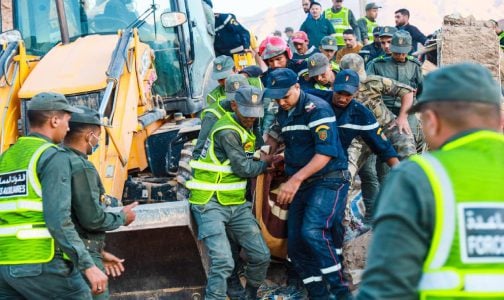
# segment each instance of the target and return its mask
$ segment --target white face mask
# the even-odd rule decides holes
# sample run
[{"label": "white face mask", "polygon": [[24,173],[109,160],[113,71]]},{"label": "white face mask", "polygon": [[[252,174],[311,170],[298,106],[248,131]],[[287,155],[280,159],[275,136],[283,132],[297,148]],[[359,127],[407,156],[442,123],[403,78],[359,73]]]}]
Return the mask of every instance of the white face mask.
[{"label": "white face mask", "polygon": [[91,148],[91,153],[89,154],[92,154],[98,149],[99,145],[99,139],[93,132],[91,134],[95,139],[96,137],[97,143],[93,146],[90,139],[90,141],[88,141],[88,145],[89,144]]}]

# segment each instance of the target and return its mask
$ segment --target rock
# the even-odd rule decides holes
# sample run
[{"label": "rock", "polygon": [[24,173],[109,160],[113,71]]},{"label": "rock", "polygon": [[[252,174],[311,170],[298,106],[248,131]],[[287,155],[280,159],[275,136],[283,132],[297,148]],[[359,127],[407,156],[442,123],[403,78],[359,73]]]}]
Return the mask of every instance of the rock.
[{"label": "rock", "polygon": [[345,272],[345,276],[350,285],[350,289],[355,290],[361,280],[361,277],[366,264],[367,258],[367,252],[369,244],[371,240],[372,234],[370,230],[354,239],[349,241],[344,245],[343,250],[343,255],[344,259],[343,263]]}]

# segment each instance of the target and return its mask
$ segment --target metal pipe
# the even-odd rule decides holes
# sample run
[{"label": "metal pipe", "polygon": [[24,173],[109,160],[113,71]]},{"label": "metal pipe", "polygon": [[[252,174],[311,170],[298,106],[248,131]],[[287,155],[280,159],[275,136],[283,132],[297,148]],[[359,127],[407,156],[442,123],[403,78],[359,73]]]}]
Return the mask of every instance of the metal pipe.
[{"label": "metal pipe", "polygon": [[56,5],[61,36],[61,40],[62,44],[68,44],[69,42],[69,32],[67,20],[65,10],[64,4],[64,0],[56,0]]}]

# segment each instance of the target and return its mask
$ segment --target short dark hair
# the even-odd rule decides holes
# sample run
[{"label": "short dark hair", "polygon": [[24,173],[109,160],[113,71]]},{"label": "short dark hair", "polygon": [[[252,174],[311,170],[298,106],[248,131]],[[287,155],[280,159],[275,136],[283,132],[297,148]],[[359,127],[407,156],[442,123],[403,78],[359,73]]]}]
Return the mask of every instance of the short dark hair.
[{"label": "short dark hair", "polygon": [[92,124],[69,122],[69,131],[65,137],[65,140],[69,141],[73,141],[74,140],[80,135],[84,133],[98,129],[100,126]]},{"label": "short dark hair", "polygon": [[315,5],[317,5],[321,7],[323,6],[318,2],[314,1],[312,1],[310,5],[310,9]]},{"label": "short dark hair", "polygon": [[39,128],[43,126],[51,117],[55,116],[62,117],[69,112],[61,111],[47,111],[31,110],[27,110],[27,115],[30,127]]},{"label": "short dark hair", "polygon": [[420,106],[421,111],[428,109],[433,111],[437,114],[447,123],[452,127],[461,129],[474,128],[475,122],[474,124],[475,119],[485,123],[499,122],[500,116],[500,108],[498,104],[479,102],[457,101],[444,101],[446,102],[436,101],[437,102],[426,103]]},{"label": "short dark hair", "polygon": [[406,8],[401,8],[394,12],[394,14],[401,13],[399,14],[405,15],[409,17],[410,17],[410,13],[409,10],[405,9]]},{"label": "short dark hair", "polygon": [[354,30],[352,29],[347,29],[343,31],[344,36],[345,34],[348,35],[355,35]]}]

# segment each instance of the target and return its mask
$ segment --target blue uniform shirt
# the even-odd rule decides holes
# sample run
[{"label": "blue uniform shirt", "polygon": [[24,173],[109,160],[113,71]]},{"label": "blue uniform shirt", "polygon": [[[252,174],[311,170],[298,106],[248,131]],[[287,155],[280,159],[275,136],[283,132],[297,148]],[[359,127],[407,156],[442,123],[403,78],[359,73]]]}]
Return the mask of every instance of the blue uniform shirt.
[{"label": "blue uniform shirt", "polygon": [[333,92],[320,90],[308,90],[307,93],[314,95],[330,103],[336,115],[339,136],[346,155],[349,146],[354,138],[360,136],[373,152],[379,156],[381,160],[385,161],[393,157],[398,157],[398,155],[390,142],[385,137],[379,124],[371,111],[362,104],[354,99],[350,102],[346,108],[339,108],[331,104],[332,100]]},{"label": "blue uniform shirt", "polygon": [[287,111],[280,109],[277,115],[277,120],[278,124],[277,128],[273,127],[272,130],[279,134],[286,146],[285,153],[285,171],[288,176],[292,175],[308,164],[315,154],[320,154],[332,157],[328,164],[312,176],[320,176],[336,170],[346,170],[348,166],[347,158],[340,142],[336,125],[336,119],[333,111],[329,104],[320,98],[306,94],[300,90],[300,98],[292,113]]}]

